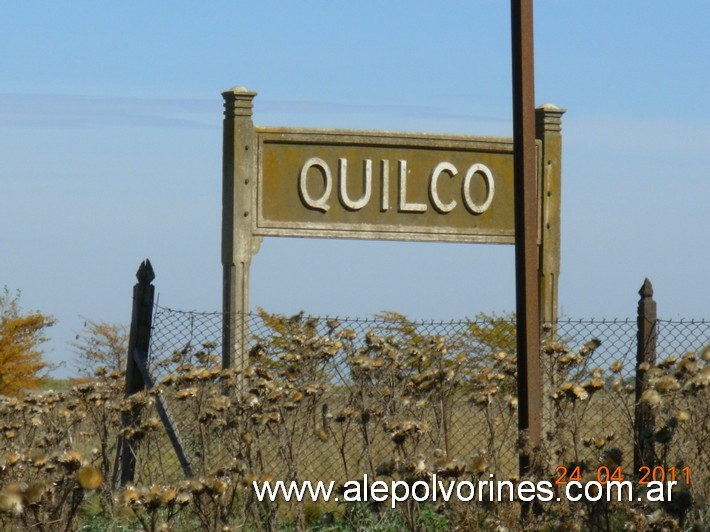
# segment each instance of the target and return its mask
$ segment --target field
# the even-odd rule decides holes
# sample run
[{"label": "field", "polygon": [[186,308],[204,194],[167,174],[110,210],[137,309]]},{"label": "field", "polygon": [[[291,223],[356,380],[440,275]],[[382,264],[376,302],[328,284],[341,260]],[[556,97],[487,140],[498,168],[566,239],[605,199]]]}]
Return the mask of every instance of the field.
[{"label": "field", "polygon": [[[0,522],[5,529],[71,530],[296,529],[467,529],[512,530],[520,528],[520,501],[493,504],[406,502],[391,510],[382,505],[324,502],[259,502],[251,482],[269,480],[319,480],[396,479],[411,483],[432,477],[475,481],[488,478],[516,480],[520,448],[533,457],[535,478],[556,482],[563,466],[571,473],[578,466],[583,483],[594,478],[602,465],[633,480],[634,412],[636,405],[627,351],[604,350],[604,342],[550,329],[543,349],[545,381],[545,436],[541,448],[527,448],[517,429],[516,366],[510,322],[494,319],[451,326],[413,324],[397,314],[366,324],[260,314],[250,347],[248,367],[222,370],[217,342],[180,338],[178,347],[155,327],[150,365],[156,387],[124,398],[124,375],[100,370],[94,379],[61,390],[1,399],[0,430],[3,446],[0,476]],[[641,402],[653,411],[656,429],[644,436],[654,447],[654,464],[665,472],[689,466],[693,481],[678,484],[671,504],[546,501],[524,529],[615,530],[631,525],[637,530],[680,530],[702,525],[707,517],[709,433],[708,424],[710,369],[707,351],[666,358],[646,370],[650,385]],[[169,440],[163,415],[171,420],[175,438]]]}]

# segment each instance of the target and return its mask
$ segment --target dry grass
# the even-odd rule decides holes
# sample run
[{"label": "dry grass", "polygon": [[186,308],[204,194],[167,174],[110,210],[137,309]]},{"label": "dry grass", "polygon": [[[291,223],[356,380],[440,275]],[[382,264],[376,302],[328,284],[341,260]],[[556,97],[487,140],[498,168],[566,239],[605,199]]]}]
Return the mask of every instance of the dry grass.
[{"label": "dry grass", "polygon": [[[442,522],[447,527],[512,530],[520,527],[518,503],[433,505],[429,503],[400,505],[394,512],[361,515],[352,507],[256,501],[250,482],[270,479],[346,481],[363,477],[412,481],[429,478],[431,474],[454,479],[516,479],[518,450],[515,356],[497,351],[473,353],[438,336],[369,334],[359,343],[352,332],[332,322],[326,334],[317,334],[311,322],[268,315],[274,335],[253,346],[249,366],[242,371],[219,370],[213,344],[184,349],[157,363],[169,375],[154,389],[123,400],[121,375],[102,373],[94,380],[66,390],[3,400],[0,404],[0,439],[3,443],[0,473],[0,526],[44,530],[73,529],[92,512],[110,519],[128,519],[147,531],[190,525],[206,530],[273,529],[286,525],[304,529],[326,511],[335,511],[344,526],[366,526],[376,515],[414,530]],[[550,502],[545,505],[544,519],[527,525],[527,529],[613,529],[632,522],[637,530],[678,529],[685,523],[699,522],[708,490],[709,358],[700,353],[691,360],[664,361],[650,372],[658,423],[652,438],[656,444],[658,464],[668,467],[682,460],[693,468],[693,485],[682,487],[677,506]],[[579,465],[585,473],[594,473],[599,465],[620,465],[628,475],[633,453],[633,396],[615,367],[597,368],[589,363],[599,343],[591,341],[573,352],[560,342],[547,342],[544,351],[547,388],[545,445],[535,453],[541,479],[555,480],[557,465]],[[185,480],[156,413],[156,399],[162,395],[174,419],[196,474]],[[118,433],[125,437],[136,457],[135,486],[117,488],[112,483]],[[121,416],[135,413],[133,426],[121,426]],[[629,420],[609,426],[607,419]]]}]

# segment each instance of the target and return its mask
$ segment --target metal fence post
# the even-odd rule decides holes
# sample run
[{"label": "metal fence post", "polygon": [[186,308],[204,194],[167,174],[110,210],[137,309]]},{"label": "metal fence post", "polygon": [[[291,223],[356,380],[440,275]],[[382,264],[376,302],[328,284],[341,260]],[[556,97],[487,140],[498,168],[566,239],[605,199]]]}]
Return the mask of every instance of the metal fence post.
[{"label": "metal fence post", "polygon": [[[154,300],[154,287],[152,283],[155,277],[151,262],[147,259],[141,263],[136,275],[138,281],[133,287],[133,305],[128,347],[125,388],[125,398],[143,390],[146,385],[133,355],[137,348],[146,354],[149,350]],[[134,477],[136,459],[134,450],[127,439],[119,437],[117,448],[117,459],[114,467],[113,480],[115,485],[120,473],[120,481],[121,485],[132,482]],[[122,413],[122,427],[126,427],[136,424],[140,419],[140,412]]]},{"label": "metal fence post", "polygon": [[646,371],[648,367],[654,365],[656,361],[656,344],[657,310],[656,302],[653,298],[653,286],[647,277],[639,291],[640,299],[638,304],[637,323],[637,354],[635,392],[634,462],[634,469],[636,476],[642,466],[653,466],[654,458],[654,447],[653,438],[655,417],[650,405],[641,401],[641,397],[647,387]]}]

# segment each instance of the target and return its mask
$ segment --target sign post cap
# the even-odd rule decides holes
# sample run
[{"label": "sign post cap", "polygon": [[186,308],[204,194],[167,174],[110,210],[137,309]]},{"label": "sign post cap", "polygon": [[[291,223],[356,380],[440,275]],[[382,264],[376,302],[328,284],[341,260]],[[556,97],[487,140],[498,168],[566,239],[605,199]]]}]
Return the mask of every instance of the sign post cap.
[{"label": "sign post cap", "polygon": [[222,93],[224,95],[229,95],[250,96],[254,96],[258,93],[249,90],[245,87],[240,85],[233,87]]}]

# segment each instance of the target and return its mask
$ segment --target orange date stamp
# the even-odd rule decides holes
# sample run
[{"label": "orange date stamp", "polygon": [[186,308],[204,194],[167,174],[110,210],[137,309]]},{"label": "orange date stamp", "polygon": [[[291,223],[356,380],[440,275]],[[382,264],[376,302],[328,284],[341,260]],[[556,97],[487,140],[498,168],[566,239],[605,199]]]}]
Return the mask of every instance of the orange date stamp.
[{"label": "orange date stamp", "polygon": [[[581,466],[568,467],[561,465],[555,468],[556,479],[555,484],[560,485],[564,485],[570,482],[581,482],[584,480],[595,480],[601,484],[604,484],[610,481],[616,481],[620,482],[624,480],[624,472],[621,466],[611,468],[605,465],[601,465],[590,473],[582,470]],[[658,465],[656,466],[641,466],[638,471],[638,483],[645,486],[651,482],[683,482],[686,484],[691,484],[691,469],[687,466],[680,468],[673,466],[666,467]]]}]

